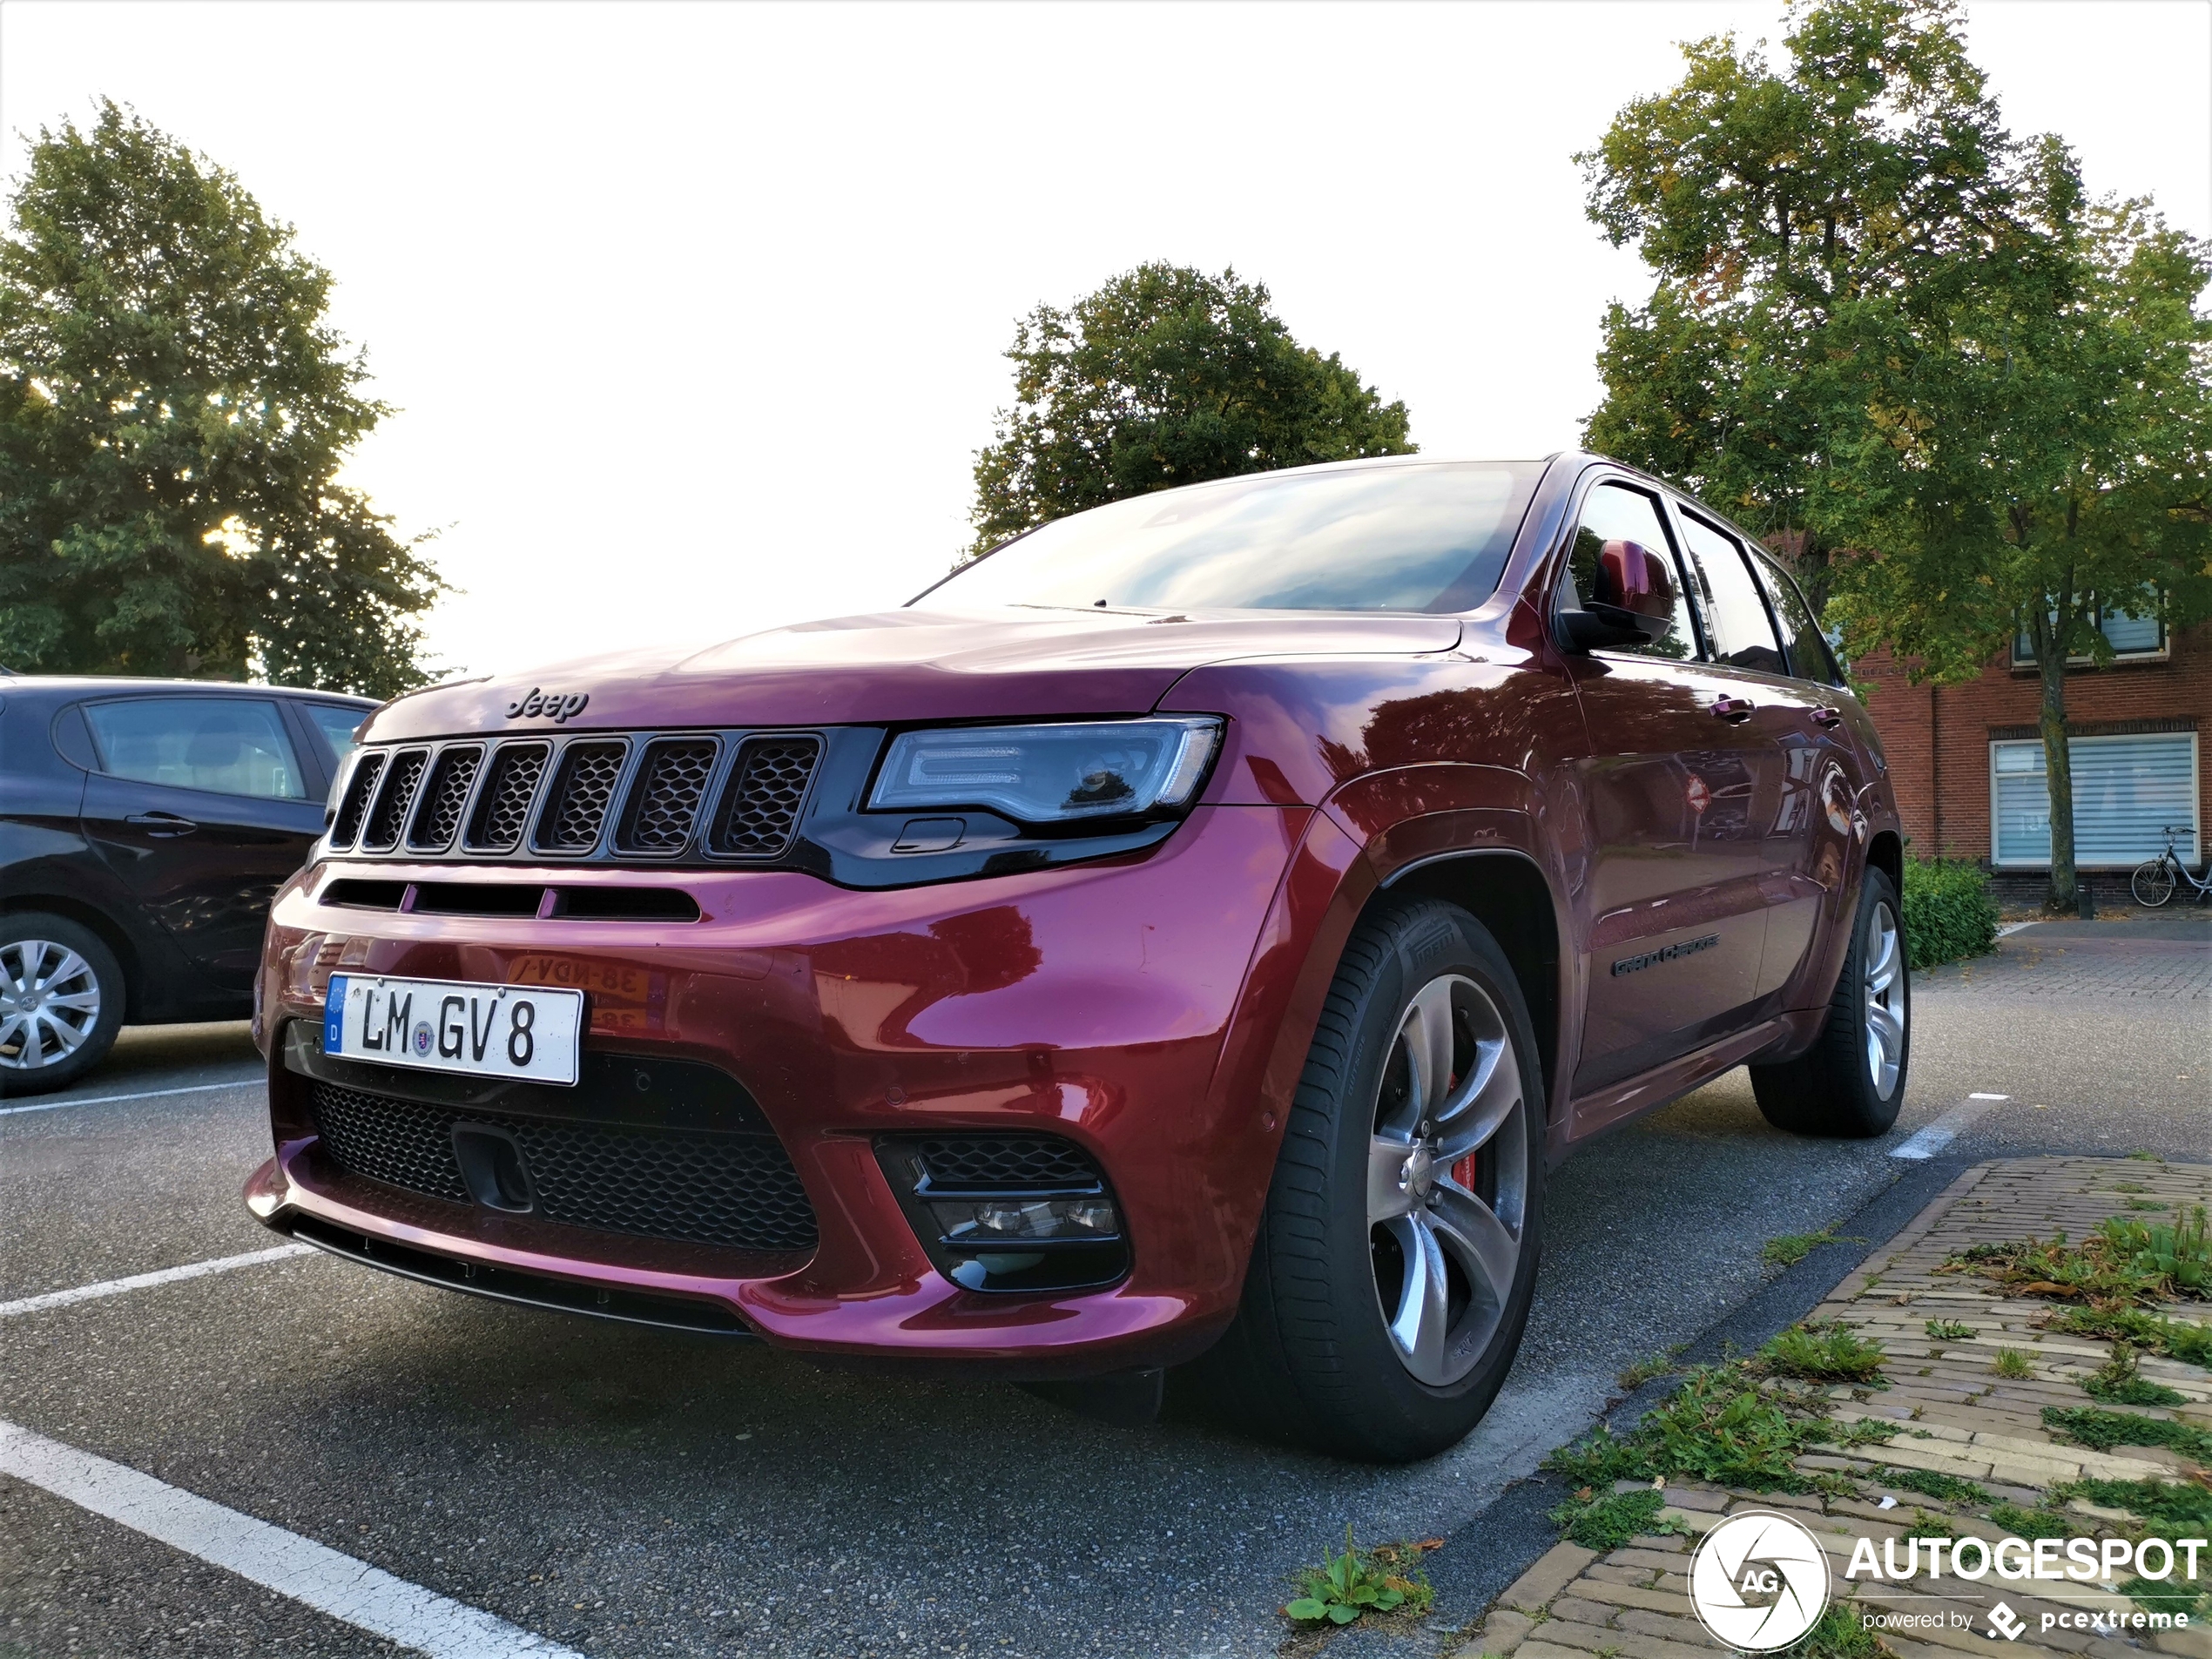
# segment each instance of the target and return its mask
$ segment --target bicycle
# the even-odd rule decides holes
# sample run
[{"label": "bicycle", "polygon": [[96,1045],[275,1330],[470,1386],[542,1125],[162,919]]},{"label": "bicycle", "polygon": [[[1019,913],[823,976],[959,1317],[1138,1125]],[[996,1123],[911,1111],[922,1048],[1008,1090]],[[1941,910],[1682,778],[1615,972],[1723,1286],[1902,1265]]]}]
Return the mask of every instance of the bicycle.
[{"label": "bicycle", "polygon": [[2131,891],[2137,902],[2149,908],[2163,906],[2173,895],[2179,883],[2186,882],[2197,895],[2200,903],[2212,901],[2212,864],[2208,864],[2206,879],[2201,880],[2190,873],[2175,852],[2175,836],[2193,833],[2194,826],[2168,826],[2161,828],[2167,842],[2161,854],[2138,867],[2131,877]]}]

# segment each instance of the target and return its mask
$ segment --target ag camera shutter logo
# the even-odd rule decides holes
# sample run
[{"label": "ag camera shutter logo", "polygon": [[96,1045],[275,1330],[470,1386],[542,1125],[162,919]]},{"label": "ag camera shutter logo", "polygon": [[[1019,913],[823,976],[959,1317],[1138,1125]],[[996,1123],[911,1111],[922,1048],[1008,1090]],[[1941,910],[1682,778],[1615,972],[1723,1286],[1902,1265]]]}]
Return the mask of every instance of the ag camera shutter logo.
[{"label": "ag camera shutter logo", "polygon": [[1804,1635],[1820,1619],[1830,1598],[1830,1572],[1825,1553],[1811,1532],[1797,1521],[1773,1512],[1749,1511],[1730,1515],[1709,1532],[1692,1558],[1689,1589],[1693,1608],[1707,1629],[1723,1644],[1747,1652],[1764,1653],[1786,1647]]}]

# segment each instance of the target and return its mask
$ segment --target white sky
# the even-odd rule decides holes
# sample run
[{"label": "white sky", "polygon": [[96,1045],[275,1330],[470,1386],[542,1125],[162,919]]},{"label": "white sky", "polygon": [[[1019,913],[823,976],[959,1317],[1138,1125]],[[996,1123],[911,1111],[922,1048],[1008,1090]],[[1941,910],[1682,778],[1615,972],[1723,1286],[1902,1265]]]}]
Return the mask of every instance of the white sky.
[{"label": "white sky", "polygon": [[[1429,453],[1531,455],[1570,444],[1598,391],[1592,364],[1602,305],[1645,291],[1638,262],[1606,246],[1585,219],[1572,152],[1592,144],[1622,102],[1679,78],[1673,42],[1727,29],[1778,39],[1779,5],[1723,3],[1106,4],[65,3],[10,0],[0,7],[0,172],[15,176],[35,132],[112,96],[232,170],[336,277],[335,322],[368,350],[375,393],[398,407],[348,470],[407,532],[440,529],[433,556],[462,592],[433,613],[430,644],[447,668],[479,672],[638,643],[704,639],[900,602],[941,574],[965,541],[972,458],[1011,387],[1003,353],[1017,315],[1153,258],[1264,279],[1292,331],[1410,406],[1414,439]],[[2152,194],[2176,223],[2212,234],[2212,6],[2204,0],[1981,0],[1968,11],[1971,40],[2016,132],[2058,130],[2079,150],[2092,189]]]}]

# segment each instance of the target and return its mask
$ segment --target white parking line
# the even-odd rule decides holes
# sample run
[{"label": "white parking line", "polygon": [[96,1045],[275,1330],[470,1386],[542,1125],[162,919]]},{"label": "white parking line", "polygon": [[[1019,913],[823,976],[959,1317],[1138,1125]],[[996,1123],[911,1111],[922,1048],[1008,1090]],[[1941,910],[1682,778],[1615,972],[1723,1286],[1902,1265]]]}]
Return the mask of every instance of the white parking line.
[{"label": "white parking line", "polygon": [[135,1470],[0,1420],[0,1472],[364,1630],[441,1659],[581,1659],[573,1650],[495,1616],[405,1581],[310,1540],[172,1487]]},{"label": "white parking line", "polygon": [[78,1303],[313,1252],[309,1245],[289,1244],[257,1251],[220,1258],[214,1258],[166,1269],[0,1303],[0,1318]]},{"label": "white parking line", "polygon": [[1943,1114],[1890,1151],[1889,1157],[1911,1160],[1928,1160],[1951,1143],[1968,1125],[2011,1097],[2004,1094],[1971,1093],[1965,1103]]},{"label": "white parking line", "polygon": [[0,1116],[46,1111],[72,1107],[105,1104],[181,1094],[248,1088],[262,1082],[264,1078],[258,1075],[233,1082],[186,1086],[98,1097],[71,1099],[20,1106],[0,1107]]}]

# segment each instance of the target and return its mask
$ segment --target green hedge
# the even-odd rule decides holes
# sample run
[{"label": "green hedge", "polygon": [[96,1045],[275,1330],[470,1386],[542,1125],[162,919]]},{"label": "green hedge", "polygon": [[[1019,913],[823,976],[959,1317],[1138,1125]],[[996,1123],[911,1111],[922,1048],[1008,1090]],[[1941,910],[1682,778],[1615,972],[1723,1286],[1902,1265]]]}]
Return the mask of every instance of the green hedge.
[{"label": "green hedge", "polygon": [[1911,966],[1917,969],[1988,952],[1993,948],[2000,910],[1988,894],[1986,874],[1973,863],[1958,860],[1927,860],[1908,858],[1904,865],[1903,918],[1909,947]]}]

